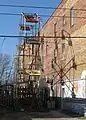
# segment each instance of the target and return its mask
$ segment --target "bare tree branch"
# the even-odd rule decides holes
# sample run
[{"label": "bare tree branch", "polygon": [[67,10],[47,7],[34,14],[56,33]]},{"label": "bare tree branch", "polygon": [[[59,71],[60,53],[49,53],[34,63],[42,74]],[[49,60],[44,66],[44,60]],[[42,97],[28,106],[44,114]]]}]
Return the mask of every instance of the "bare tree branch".
[{"label": "bare tree branch", "polygon": [[3,77],[6,73],[6,71],[8,71],[10,66],[11,58],[10,60],[10,55],[6,54],[0,53],[0,82],[2,82]]}]

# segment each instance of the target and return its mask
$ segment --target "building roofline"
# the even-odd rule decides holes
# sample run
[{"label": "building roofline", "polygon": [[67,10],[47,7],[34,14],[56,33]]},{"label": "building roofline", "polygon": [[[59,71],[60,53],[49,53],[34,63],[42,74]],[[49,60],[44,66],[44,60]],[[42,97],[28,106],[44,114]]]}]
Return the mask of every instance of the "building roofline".
[{"label": "building roofline", "polygon": [[61,1],[56,8],[52,13],[45,23],[44,24],[40,31],[41,31],[51,18],[52,15],[53,17],[53,15],[60,5],[62,4],[63,0],[61,0]]}]

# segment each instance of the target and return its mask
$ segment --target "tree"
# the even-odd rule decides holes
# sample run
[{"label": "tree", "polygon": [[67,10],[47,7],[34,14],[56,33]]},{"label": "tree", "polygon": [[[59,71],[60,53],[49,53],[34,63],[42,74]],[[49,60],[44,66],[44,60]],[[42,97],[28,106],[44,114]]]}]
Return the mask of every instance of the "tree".
[{"label": "tree", "polygon": [[7,71],[9,71],[11,59],[10,60],[10,55],[8,54],[0,53],[0,84],[3,80],[4,76],[6,76]]}]

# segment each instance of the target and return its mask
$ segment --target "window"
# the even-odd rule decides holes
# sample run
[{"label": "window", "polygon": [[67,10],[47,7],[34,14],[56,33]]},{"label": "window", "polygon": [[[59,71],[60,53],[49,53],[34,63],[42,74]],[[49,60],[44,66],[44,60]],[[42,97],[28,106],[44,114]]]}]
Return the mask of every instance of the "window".
[{"label": "window", "polygon": [[55,23],[54,26],[54,35],[56,38],[56,27],[57,23]]},{"label": "window", "polygon": [[65,15],[63,17],[63,25],[65,25],[66,24]]},{"label": "window", "polygon": [[32,44],[32,54],[34,54],[34,44]]},{"label": "window", "polygon": [[74,24],[74,10],[73,6],[70,10],[70,25],[73,26]]},{"label": "window", "polygon": [[46,41],[46,55],[47,57],[48,50],[49,44],[48,46],[48,41]]}]

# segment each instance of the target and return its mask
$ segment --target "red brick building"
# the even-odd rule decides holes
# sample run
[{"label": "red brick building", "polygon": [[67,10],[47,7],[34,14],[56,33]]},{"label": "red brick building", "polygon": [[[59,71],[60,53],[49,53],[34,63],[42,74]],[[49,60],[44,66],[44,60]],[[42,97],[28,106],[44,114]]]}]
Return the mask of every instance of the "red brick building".
[{"label": "red brick building", "polygon": [[[76,70],[73,68],[70,69],[63,78],[65,81],[67,78],[67,77],[71,80],[80,79],[82,71],[86,69],[86,48],[86,17],[85,19],[86,13],[86,0],[62,0],[58,7],[57,8],[53,13],[52,15],[47,21],[41,30],[41,36],[44,36],[44,46],[43,50],[44,60],[44,68],[45,76],[50,78],[52,79],[57,73],[55,70],[59,71],[59,67],[55,65],[55,69],[52,69],[52,59],[56,59],[54,58],[56,57],[57,64],[61,67],[64,68],[65,65],[69,62],[69,64],[66,66],[63,72],[64,74],[66,70],[72,66],[73,62],[74,61],[68,62],[71,60],[74,56],[75,58],[75,62],[77,66],[77,70]],[[59,79],[59,75],[55,78],[54,79],[54,83]],[[72,45],[73,46],[69,45],[69,41],[71,42],[72,40]],[[59,93],[60,95],[60,91],[58,88]],[[56,73],[51,73],[54,72]],[[65,39],[64,37],[65,35]],[[63,40],[62,38],[63,36]],[[57,44],[57,48],[56,46]]]}]

